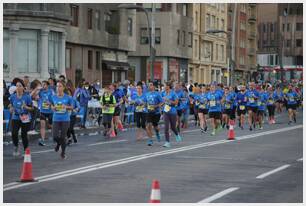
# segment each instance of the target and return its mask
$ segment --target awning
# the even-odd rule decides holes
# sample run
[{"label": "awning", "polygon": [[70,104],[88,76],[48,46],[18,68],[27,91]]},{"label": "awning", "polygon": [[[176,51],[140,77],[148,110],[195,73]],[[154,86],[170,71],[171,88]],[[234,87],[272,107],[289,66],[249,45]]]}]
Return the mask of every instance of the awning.
[{"label": "awning", "polygon": [[105,64],[107,69],[116,70],[128,70],[128,69],[130,66],[131,65],[127,62],[122,62],[112,61],[106,60],[102,60],[102,65]]}]

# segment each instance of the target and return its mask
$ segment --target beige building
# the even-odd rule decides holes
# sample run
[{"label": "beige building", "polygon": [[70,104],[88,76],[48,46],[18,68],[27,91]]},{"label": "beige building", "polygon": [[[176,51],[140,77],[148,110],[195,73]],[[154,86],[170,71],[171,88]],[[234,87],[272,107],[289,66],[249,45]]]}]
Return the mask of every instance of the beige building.
[{"label": "beige building", "polygon": [[214,81],[221,83],[221,82],[226,83],[226,73],[225,73],[227,66],[227,51],[226,53],[227,45],[227,36],[225,33],[211,34],[205,33],[209,30],[218,30],[227,31],[227,4],[221,4],[212,3],[208,4],[192,4],[193,22],[193,49],[192,58],[189,62],[188,69],[188,79],[194,82],[203,83],[208,84]]}]

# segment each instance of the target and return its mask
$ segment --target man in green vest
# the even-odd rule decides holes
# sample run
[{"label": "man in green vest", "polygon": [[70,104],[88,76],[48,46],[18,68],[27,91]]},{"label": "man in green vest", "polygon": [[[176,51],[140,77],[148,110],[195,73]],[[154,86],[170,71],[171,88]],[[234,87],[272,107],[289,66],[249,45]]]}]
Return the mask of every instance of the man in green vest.
[{"label": "man in green vest", "polygon": [[102,105],[103,122],[104,128],[104,136],[109,135],[110,137],[114,137],[115,135],[114,131],[111,131],[111,126],[113,115],[115,110],[116,100],[114,96],[112,94],[109,88],[110,87],[105,87],[104,92],[100,100],[100,102]]}]

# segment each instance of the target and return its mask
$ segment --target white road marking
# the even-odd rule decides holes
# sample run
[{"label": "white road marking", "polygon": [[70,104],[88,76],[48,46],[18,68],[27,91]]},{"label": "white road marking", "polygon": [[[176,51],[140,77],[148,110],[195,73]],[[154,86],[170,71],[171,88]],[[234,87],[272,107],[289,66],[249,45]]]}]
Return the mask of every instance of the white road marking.
[{"label": "white road marking", "polygon": [[[47,181],[49,181],[75,175],[97,170],[110,167],[124,164],[154,157],[171,154],[195,149],[200,148],[226,143],[232,143],[238,140],[231,141],[225,140],[216,140],[218,141],[207,142],[194,145],[191,145],[174,149],[167,149],[163,151],[151,153],[144,154],[121,159],[108,162],[104,162],[96,164],[78,168],[70,170],[66,170],[61,172],[55,173],[48,175],[37,177],[38,182],[24,183],[18,183],[18,182],[6,184],[5,183],[3,191],[6,191],[22,187]],[[288,131],[303,127],[303,125],[297,125],[297,126],[280,129],[272,130],[269,134],[277,133],[285,131]],[[256,137],[260,137],[266,134],[262,133],[254,133],[251,138],[250,135],[244,136],[239,137],[239,140],[242,140]]]},{"label": "white road marking", "polygon": [[209,203],[222,197],[230,193],[239,189],[239,187],[232,187],[230,188],[229,188],[216,194],[204,199],[199,202],[200,203]]},{"label": "white road marking", "polygon": [[88,146],[92,146],[106,144],[116,143],[121,142],[125,142],[129,140],[115,140],[117,141],[112,141],[102,142],[86,145]]},{"label": "white road marking", "polygon": [[296,161],[303,161],[303,158],[301,158]]},{"label": "white road marking", "polygon": [[54,151],[54,149],[48,149],[50,150],[45,150],[32,152],[30,153],[33,154],[45,153]]},{"label": "white road marking", "polygon": [[274,173],[278,172],[287,168],[290,167],[290,164],[285,164],[287,165],[284,165],[268,172],[262,174],[256,177],[258,179],[262,179]]}]

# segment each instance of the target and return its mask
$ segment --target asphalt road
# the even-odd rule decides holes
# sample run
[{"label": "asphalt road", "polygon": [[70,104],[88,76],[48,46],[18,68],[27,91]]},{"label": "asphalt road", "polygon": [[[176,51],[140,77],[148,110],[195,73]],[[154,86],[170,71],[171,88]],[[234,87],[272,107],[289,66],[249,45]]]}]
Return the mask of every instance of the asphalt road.
[{"label": "asphalt road", "polygon": [[162,147],[163,142],[155,142],[152,147],[146,146],[146,141],[135,142],[135,131],[122,132],[117,138],[108,140],[100,135],[83,136],[79,139],[79,143],[71,146],[67,149],[68,159],[61,160],[59,154],[54,152],[52,144],[46,147],[39,147],[35,141],[30,144],[33,167],[33,175],[39,181],[32,183],[22,183],[16,182],[20,176],[23,158],[12,158],[12,145],[4,146],[3,159],[3,185],[3,203],[37,203],[42,202],[49,203],[66,202],[95,203],[145,203],[149,201],[151,189],[151,183],[153,179],[159,180],[161,189],[161,202],[188,203],[206,202],[225,203],[299,203],[303,202],[303,142],[302,111],[299,111],[297,123],[288,126],[286,112],[279,116],[275,125],[265,125],[263,130],[252,131],[235,128],[236,141],[227,141],[227,130],[223,130],[213,137],[209,133],[201,135],[198,128],[193,127],[183,132],[183,142],[176,143],[171,135],[172,147],[168,149]]}]

